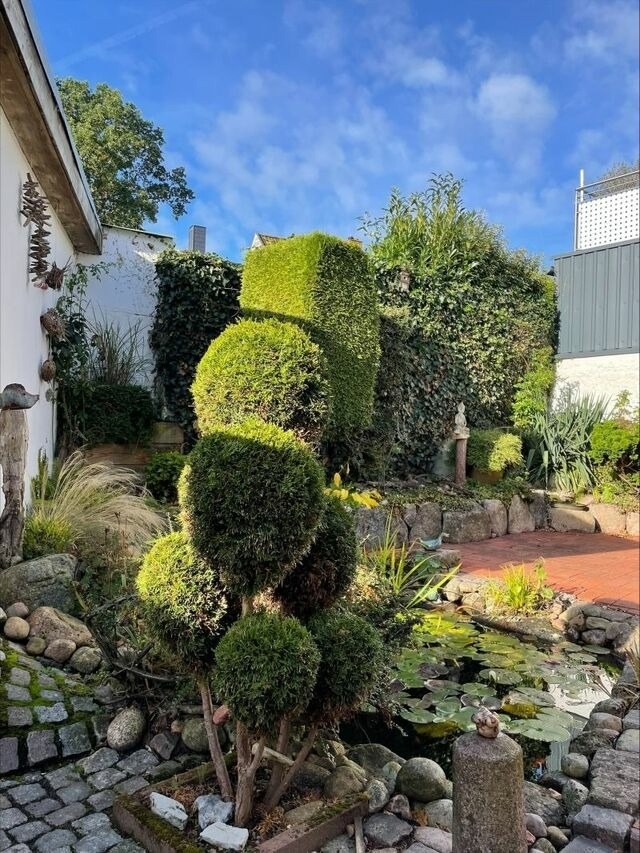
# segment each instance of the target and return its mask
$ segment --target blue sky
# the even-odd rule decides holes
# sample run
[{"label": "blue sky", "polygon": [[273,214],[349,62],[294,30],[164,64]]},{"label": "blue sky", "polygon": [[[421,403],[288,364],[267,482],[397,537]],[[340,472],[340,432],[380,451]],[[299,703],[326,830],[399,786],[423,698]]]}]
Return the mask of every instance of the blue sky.
[{"label": "blue sky", "polygon": [[465,201],[504,226],[509,243],[546,257],[571,249],[573,198],[579,167],[592,181],[613,162],[638,157],[638,1],[632,0],[293,0],[110,0],[31,0],[54,74],[111,84],[139,106],[145,116],[164,128],[169,166],[183,164],[197,199],[178,223],[164,210],[152,230],[173,234],[183,247],[190,223],[208,226],[208,247],[239,261],[254,231],[286,235],[319,229],[346,236],[355,233],[362,212],[379,212],[394,184],[406,192],[423,188],[432,172],[450,171],[465,179]]}]

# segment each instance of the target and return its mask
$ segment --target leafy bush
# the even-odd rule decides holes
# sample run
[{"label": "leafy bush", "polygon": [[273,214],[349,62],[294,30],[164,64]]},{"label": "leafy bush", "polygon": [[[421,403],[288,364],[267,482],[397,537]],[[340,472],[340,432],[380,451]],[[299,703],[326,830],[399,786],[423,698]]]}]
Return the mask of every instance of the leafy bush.
[{"label": "leafy bush", "polygon": [[210,346],[198,365],[192,389],[199,430],[203,434],[209,433],[222,424],[240,423],[248,417],[255,416],[314,441],[320,438],[327,426],[330,405],[330,393],[326,362],[318,346],[311,341],[306,333],[294,324],[270,319],[260,322],[245,320],[227,328]]},{"label": "leafy bush", "polygon": [[640,424],[613,420],[605,420],[595,425],[591,434],[589,456],[598,465],[609,463],[623,470],[635,464],[637,468],[640,439]]},{"label": "leafy bush", "polygon": [[213,339],[237,317],[241,267],[210,253],[186,252],[169,249],[162,253],[156,261],[156,273],[158,284],[158,295],[152,327],[149,338],[155,357],[156,373],[163,390],[167,406],[183,428],[190,443],[195,439],[193,404],[190,391],[197,365]]},{"label": "leafy bush", "polygon": [[185,663],[197,670],[213,669],[215,648],[221,636],[237,613],[237,609],[230,605],[218,572],[215,568],[199,559],[184,532],[173,532],[156,540],[144,559],[136,580],[136,585],[146,623],[153,633],[171,653],[177,653]]},{"label": "leafy bush", "polygon": [[[544,347],[554,347],[557,334],[557,313],[553,279],[539,273],[538,262],[520,252],[509,252],[498,229],[488,224],[479,213],[464,208],[461,197],[461,183],[450,176],[434,177],[427,191],[404,198],[395,191],[381,217],[364,219],[363,229],[369,238],[383,304],[405,312],[390,319],[387,332],[393,338],[395,325],[398,340],[387,347],[403,368],[400,383],[390,395],[382,374],[374,411],[384,413],[383,421],[393,433],[360,450],[361,457],[381,458],[380,447],[387,447],[387,473],[404,474],[426,470],[444,439],[451,433],[457,402],[464,401],[471,426],[480,428],[507,421],[510,416],[516,385],[532,364],[532,354]],[[401,402],[395,411],[388,402],[395,397]]]},{"label": "leafy bush", "polygon": [[357,560],[357,545],[352,515],[334,498],[325,498],[324,510],[311,549],[274,590],[274,596],[283,606],[286,612],[304,619],[316,611],[329,607],[348,589],[355,575]]},{"label": "leafy bush", "polygon": [[532,427],[535,419],[545,415],[548,409],[555,378],[555,364],[553,358],[553,351],[551,347],[543,347],[532,354],[531,365],[522,378],[516,383],[512,411],[512,421],[515,428],[526,431]]},{"label": "leafy bush", "polygon": [[145,466],[144,475],[146,485],[153,497],[160,501],[175,503],[177,499],[177,485],[179,477],[187,460],[186,456],[176,451],[156,452]]},{"label": "leafy bush", "polygon": [[320,652],[320,664],[309,714],[315,719],[325,723],[333,723],[356,711],[361,703],[365,701],[376,682],[382,662],[383,644],[378,634],[365,619],[347,611],[333,609],[323,611],[315,615],[309,623],[308,628]]},{"label": "leafy bush", "polygon": [[248,253],[245,263],[240,301],[244,314],[256,318],[273,317],[298,323],[321,348],[327,360],[333,399],[331,418],[333,431],[337,436],[368,425],[371,419],[374,387],[379,358],[379,319],[374,278],[368,258],[358,245],[320,233],[286,239]]},{"label": "leafy bush", "polygon": [[311,451],[291,433],[253,418],[240,425],[225,427],[201,439],[192,451],[179,483],[179,497],[185,522],[192,535],[194,546],[204,558],[219,566],[224,578],[239,595],[249,595],[276,584],[311,545],[323,507],[323,473]]},{"label": "leafy bush", "polygon": [[365,490],[360,489],[355,486],[343,483],[341,475],[336,472],[333,476],[330,484],[325,490],[326,494],[344,503],[349,506],[355,507],[362,506],[370,508],[374,508],[378,506],[382,498],[381,494],[375,489]]},{"label": "leafy bush", "polygon": [[604,417],[607,406],[605,399],[588,395],[578,399],[570,394],[564,401],[560,409],[536,416],[528,440],[532,448],[528,454],[527,465],[531,482],[542,482],[548,487],[552,480],[554,488],[567,493],[575,493],[592,487],[595,483],[595,470],[590,454],[591,435],[595,427]]},{"label": "leafy bush", "polygon": [[236,718],[252,732],[263,735],[274,734],[283,716],[291,716],[304,710],[313,695],[320,659],[320,654],[309,632],[295,618],[263,613],[243,617],[235,623],[219,643],[215,657],[214,687],[221,701],[227,704]]},{"label": "leafy bush", "polygon": [[509,468],[517,468],[523,464],[522,449],[522,441],[519,436],[497,429],[488,430],[472,430],[468,439],[467,454],[467,462],[470,466],[484,471],[503,472]]},{"label": "leafy bush", "polygon": [[593,494],[598,502],[613,504],[624,510],[631,512],[637,512],[640,507],[640,472],[636,471],[626,473],[621,477],[617,471],[610,465],[603,465],[596,469],[597,482],[593,489]]},{"label": "leafy bush", "polygon": [[74,551],[74,535],[73,528],[66,519],[54,517],[43,517],[37,514],[29,514],[25,522],[23,545],[23,555],[26,560],[51,554],[68,553]]},{"label": "leafy bush", "polygon": [[66,432],[65,441],[72,446],[108,443],[146,445],[150,439],[156,414],[151,394],[147,389],[136,385],[111,385],[83,381],[67,383],[61,386],[59,392],[59,402],[68,416],[60,421],[60,428]]},{"label": "leafy bush", "polygon": [[107,463],[86,463],[81,453],[76,451],[64,460],[59,469],[55,483],[52,488],[45,483],[42,492],[52,497],[33,500],[28,512],[27,522],[33,530],[70,530],[72,542],[81,555],[115,548],[125,551],[139,552],[164,526],[164,520],[147,505],[136,474],[130,470]]},{"label": "leafy bush", "polygon": [[548,602],[553,596],[554,592],[552,588],[546,585],[546,573],[542,560],[535,563],[533,572],[529,572],[523,564],[519,566],[512,566],[506,569],[501,580],[497,581],[490,581],[485,588],[488,600],[494,609],[512,614],[527,615],[534,614]]}]

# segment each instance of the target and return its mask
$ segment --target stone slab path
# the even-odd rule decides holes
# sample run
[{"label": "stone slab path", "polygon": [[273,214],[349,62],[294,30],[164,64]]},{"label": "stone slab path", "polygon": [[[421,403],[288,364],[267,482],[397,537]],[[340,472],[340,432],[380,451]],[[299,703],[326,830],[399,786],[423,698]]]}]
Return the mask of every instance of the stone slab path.
[{"label": "stone slab path", "polygon": [[531,567],[540,556],[544,559],[549,583],[558,590],[573,594],[582,599],[640,614],[640,540],[636,538],[621,538],[598,533],[563,533],[542,530],[531,533],[513,534],[484,541],[451,546],[461,553],[463,572],[498,578],[506,565],[524,563]]}]

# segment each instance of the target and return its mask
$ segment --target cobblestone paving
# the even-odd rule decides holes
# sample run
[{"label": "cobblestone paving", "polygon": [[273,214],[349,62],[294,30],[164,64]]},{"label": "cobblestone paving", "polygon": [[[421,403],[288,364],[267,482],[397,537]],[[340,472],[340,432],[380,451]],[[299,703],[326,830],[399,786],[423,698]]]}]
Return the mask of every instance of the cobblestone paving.
[{"label": "cobblestone paving", "polygon": [[108,717],[100,703],[100,687],[92,694],[81,681],[27,656],[21,646],[0,640],[0,851],[48,853],[132,853],[143,849],[133,841],[122,836],[111,823],[110,811],[117,794],[131,794],[155,780],[167,778],[186,766],[191,756],[184,756],[181,761],[162,761],[151,751],[142,748],[124,755],[104,746]]}]

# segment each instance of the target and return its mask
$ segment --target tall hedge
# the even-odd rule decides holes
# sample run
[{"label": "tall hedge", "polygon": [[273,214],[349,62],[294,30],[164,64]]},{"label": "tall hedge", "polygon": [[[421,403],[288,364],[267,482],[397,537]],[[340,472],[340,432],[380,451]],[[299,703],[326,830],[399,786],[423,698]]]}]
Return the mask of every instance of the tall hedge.
[{"label": "tall hedge", "polygon": [[156,262],[157,302],[149,340],[154,353],[156,373],[167,407],[184,429],[189,445],[195,440],[193,403],[190,391],[197,365],[211,343],[237,316],[240,285],[241,267],[214,254],[170,249],[162,253]]},{"label": "tall hedge", "polygon": [[248,253],[244,267],[240,303],[243,313],[254,318],[274,317],[299,323],[321,348],[328,362],[329,378],[333,394],[332,431],[338,434],[367,426],[371,420],[374,388],[379,359],[379,318],[373,269],[366,254],[357,244],[316,232],[308,235],[286,239]]}]

